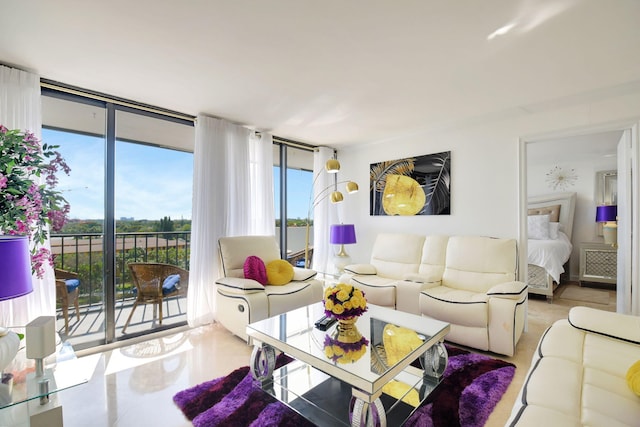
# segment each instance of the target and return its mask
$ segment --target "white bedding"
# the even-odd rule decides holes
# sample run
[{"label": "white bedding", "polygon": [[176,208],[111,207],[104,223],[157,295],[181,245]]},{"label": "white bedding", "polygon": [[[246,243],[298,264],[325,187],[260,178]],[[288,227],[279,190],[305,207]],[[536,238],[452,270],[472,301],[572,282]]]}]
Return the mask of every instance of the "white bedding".
[{"label": "white bedding", "polygon": [[542,240],[528,239],[528,263],[544,268],[558,284],[560,276],[564,271],[564,265],[569,258],[572,250],[572,245],[566,234],[559,232],[558,239],[552,240]]}]

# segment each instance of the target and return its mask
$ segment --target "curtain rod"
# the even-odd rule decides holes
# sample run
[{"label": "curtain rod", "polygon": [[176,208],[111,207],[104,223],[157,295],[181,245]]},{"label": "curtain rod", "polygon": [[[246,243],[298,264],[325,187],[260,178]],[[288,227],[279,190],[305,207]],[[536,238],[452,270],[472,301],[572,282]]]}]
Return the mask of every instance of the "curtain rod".
[{"label": "curtain rod", "polygon": [[127,100],[90,91],[85,89],[81,89],[45,79],[41,79],[40,84],[42,88],[50,89],[70,94],[84,97],[100,101],[107,102],[123,106],[179,119],[193,122],[196,117],[177,112]]}]

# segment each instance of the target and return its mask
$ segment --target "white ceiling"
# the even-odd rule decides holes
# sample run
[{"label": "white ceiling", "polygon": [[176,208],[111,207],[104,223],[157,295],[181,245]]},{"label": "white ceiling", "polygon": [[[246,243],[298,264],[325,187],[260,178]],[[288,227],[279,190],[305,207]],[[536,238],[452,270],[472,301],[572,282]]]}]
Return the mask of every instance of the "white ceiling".
[{"label": "white ceiling", "polygon": [[[317,1],[285,0],[258,1],[238,0],[118,0],[104,1],[60,0],[1,0],[0,63],[26,69],[48,79],[193,115],[204,112],[298,141],[336,146],[375,140],[515,112],[523,114],[578,100],[600,98],[626,91],[640,91],[640,1],[636,0],[333,0]],[[505,34],[489,37],[500,28],[511,28]]]}]

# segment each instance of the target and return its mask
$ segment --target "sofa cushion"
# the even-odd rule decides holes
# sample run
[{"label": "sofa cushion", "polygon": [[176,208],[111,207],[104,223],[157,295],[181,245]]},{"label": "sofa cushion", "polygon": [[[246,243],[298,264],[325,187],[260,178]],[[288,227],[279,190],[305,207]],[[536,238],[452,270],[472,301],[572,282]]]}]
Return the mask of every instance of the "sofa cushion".
[{"label": "sofa cushion", "polygon": [[636,395],[640,396],[640,360],[634,363],[627,371],[625,378],[628,386]]},{"label": "sofa cushion", "polygon": [[380,233],[376,238],[372,250],[370,264],[376,268],[377,275],[381,277],[400,279],[406,274],[411,273],[418,273],[425,236],[421,235],[388,233]]},{"label": "sofa cushion", "polygon": [[446,258],[446,250],[450,236],[426,236],[421,252],[420,264],[419,266],[418,273],[423,276],[435,277],[439,280],[442,276],[444,271]]},{"label": "sofa cushion", "polygon": [[310,282],[301,282],[293,281],[286,284],[278,286],[268,285],[265,286],[265,292],[268,302],[268,312],[269,316],[279,314],[307,305],[311,304],[320,300],[322,292],[321,282],[312,279]]},{"label": "sofa cushion", "polygon": [[365,293],[367,301],[372,304],[388,307],[395,308],[396,304],[396,284],[398,280],[371,275],[372,276],[355,276],[352,280],[354,285],[358,286]]},{"label": "sofa cushion", "polygon": [[466,290],[481,293],[485,293],[494,285],[515,280],[517,262],[516,239],[496,239],[477,236],[451,236],[449,240],[446,252],[446,267],[444,271],[442,284],[447,287]]},{"label": "sofa cushion", "polygon": [[437,286],[421,291],[420,298],[420,308],[422,313],[430,317],[447,322],[463,326],[478,327],[482,327],[486,328],[488,324],[488,296],[485,294],[450,288],[443,286]]},{"label": "sofa cushion", "polygon": [[252,279],[263,285],[267,285],[267,278],[266,267],[263,261],[259,257],[255,256],[250,256],[246,258],[243,268],[244,277],[248,279]]},{"label": "sofa cushion", "polygon": [[[574,327],[566,320],[560,320],[553,324],[542,337],[519,396],[514,405],[510,425],[527,426],[540,425],[542,419],[545,425],[604,425],[609,426],[636,425],[640,415],[640,400],[626,384],[625,377],[627,368],[640,357],[640,346],[630,342],[595,333],[585,331]],[[589,313],[594,317],[599,317],[599,310],[587,309],[582,315]],[[607,313],[612,320],[617,313]],[[623,315],[617,315],[622,321]]]},{"label": "sofa cushion", "polygon": [[270,262],[266,265],[266,270],[268,282],[269,285],[284,285],[292,281],[294,274],[293,266],[288,262],[284,260],[278,259],[280,260],[274,260]]}]

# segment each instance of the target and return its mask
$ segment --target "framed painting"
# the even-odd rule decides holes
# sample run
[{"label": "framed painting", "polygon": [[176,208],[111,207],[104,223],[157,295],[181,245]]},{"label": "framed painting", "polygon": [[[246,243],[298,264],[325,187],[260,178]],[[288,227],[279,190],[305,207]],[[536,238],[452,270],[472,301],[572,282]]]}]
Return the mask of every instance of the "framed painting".
[{"label": "framed painting", "polygon": [[390,216],[395,215],[409,216],[420,215],[450,215],[450,189],[451,151],[438,153],[370,164],[370,215]]}]

